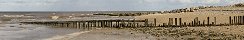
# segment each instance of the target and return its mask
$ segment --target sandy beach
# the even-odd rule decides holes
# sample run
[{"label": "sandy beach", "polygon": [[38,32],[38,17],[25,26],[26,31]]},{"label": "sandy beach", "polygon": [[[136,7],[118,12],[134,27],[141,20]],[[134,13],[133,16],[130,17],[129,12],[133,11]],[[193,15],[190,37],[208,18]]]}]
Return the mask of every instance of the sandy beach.
[{"label": "sandy beach", "polygon": [[[140,28],[136,28],[133,30],[139,31],[144,33],[153,35],[157,37],[161,40],[210,40],[208,39],[215,40],[243,40],[244,33],[243,32],[243,25],[233,25],[231,26],[204,26],[186,27],[150,27]],[[219,24],[228,24],[229,22],[228,16],[243,16],[244,14],[244,12],[242,11],[212,11],[215,10],[243,10],[243,7],[219,7],[217,8],[209,8],[203,9],[193,12],[178,13],[174,13],[156,14],[147,15],[139,16],[134,17],[137,19],[149,19],[149,22],[150,20],[152,24],[154,17],[157,21],[157,25],[162,25],[164,23],[168,23],[169,19],[167,18],[182,18],[182,21],[185,22],[190,23],[194,18],[198,17],[201,22],[201,24],[204,19],[206,23],[207,17],[210,17],[210,22],[214,22],[214,17],[216,17],[216,23]]]},{"label": "sandy beach", "polygon": [[155,37],[148,34],[141,33],[134,31],[133,31],[129,29],[124,29],[110,28],[103,28],[101,29],[93,30],[89,32],[81,34],[73,38],[69,38],[57,39],[60,40],[156,40],[156,38]]},{"label": "sandy beach", "polygon": [[135,28],[134,30],[136,31],[145,33],[150,34],[156,37],[158,38],[156,39],[165,40],[210,40],[208,39],[215,40],[243,40],[244,35],[242,34],[244,34],[243,31],[243,26],[213,26],[211,27],[162,27],[146,28]]},{"label": "sandy beach", "polygon": [[[244,4],[237,4],[239,5],[225,6],[200,6],[198,7],[177,9],[169,11],[152,11],[148,10],[146,11],[133,11],[129,10],[123,11],[80,11],[69,11],[65,12],[61,11],[61,12],[56,11],[44,12],[28,12],[30,11],[24,12],[4,12],[0,13],[0,40],[244,40]],[[136,5],[138,4],[134,4],[132,5]],[[70,8],[66,8],[64,9],[68,9]],[[152,6],[147,6],[150,7]],[[133,6],[132,9],[134,8]]]}]

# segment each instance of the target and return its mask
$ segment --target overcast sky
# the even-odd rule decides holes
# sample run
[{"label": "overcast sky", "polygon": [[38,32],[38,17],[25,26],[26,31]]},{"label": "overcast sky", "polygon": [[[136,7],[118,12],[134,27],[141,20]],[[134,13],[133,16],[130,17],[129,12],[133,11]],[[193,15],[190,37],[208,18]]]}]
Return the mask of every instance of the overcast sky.
[{"label": "overcast sky", "polygon": [[0,11],[151,11],[149,10],[153,11],[168,10],[179,8],[191,7],[196,6],[201,6],[208,5],[206,6],[215,5],[228,5],[238,3],[244,2],[244,0],[0,0]]}]

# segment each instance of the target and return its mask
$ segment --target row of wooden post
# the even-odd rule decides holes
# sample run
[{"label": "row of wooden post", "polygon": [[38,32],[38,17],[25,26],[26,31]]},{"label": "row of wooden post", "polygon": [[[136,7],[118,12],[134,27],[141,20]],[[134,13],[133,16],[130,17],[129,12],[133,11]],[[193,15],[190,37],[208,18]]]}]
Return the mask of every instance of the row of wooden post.
[{"label": "row of wooden post", "polygon": [[229,19],[229,24],[232,25],[243,25],[244,23],[244,16],[230,16]]},{"label": "row of wooden post", "polygon": [[[207,23],[205,23],[205,20],[201,21],[200,22],[198,17],[194,18],[194,20],[190,22],[189,23],[185,22],[182,23],[182,18],[169,18],[168,24],[164,23],[161,25],[161,24],[158,26],[163,27],[181,27],[185,26],[183,27],[188,26],[221,26],[234,25],[244,25],[244,16],[232,16],[234,17],[230,16],[229,19],[229,24],[225,24],[227,23],[223,24],[221,23],[217,24],[217,20],[216,19],[218,18],[214,17],[213,16],[213,20],[214,21],[210,22],[211,20],[210,19],[212,18],[208,17],[207,18]],[[156,23],[156,19],[154,19],[155,25]]]},{"label": "row of wooden post", "polygon": [[[54,26],[65,27],[69,27],[80,28],[85,27],[83,28],[96,27],[178,27],[193,26],[214,26],[229,25],[243,25],[244,23],[244,16],[230,16],[229,19],[229,24],[217,24],[216,19],[218,18],[214,17],[213,18],[214,21],[210,22],[211,17],[210,19],[210,17],[205,18],[207,19],[205,20],[200,21],[198,17],[195,17],[193,21],[189,22],[182,22],[182,18],[169,18],[169,19],[168,23],[165,23],[157,25],[157,21],[156,18],[154,18],[153,23],[154,24],[150,23],[150,25],[148,19],[146,19],[142,21],[136,22],[136,21],[134,18],[133,20],[129,22],[130,21],[122,21],[125,19],[120,20],[106,21],[81,21],[65,22],[30,22],[28,23],[37,24],[42,24]],[[206,20],[206,24],[205,22]]]},{"label": "row of wooden post", "polygon": [[60,22],[21,22],[23,23],[34,24],[38,24],[51,26],[56,27],[54,26],[59,27],[64,27],[79,28],[84,28],[99,27],[138,27],[149,26],[148,23],[148,19],[142,20],[138,20],[132,19],[134,20],[129,20],[125,21],[124,19],[120,20],[110,20],[112,21],[108,20],[103,20],[89,21],[78,21],[64,22],[66,21]]}]

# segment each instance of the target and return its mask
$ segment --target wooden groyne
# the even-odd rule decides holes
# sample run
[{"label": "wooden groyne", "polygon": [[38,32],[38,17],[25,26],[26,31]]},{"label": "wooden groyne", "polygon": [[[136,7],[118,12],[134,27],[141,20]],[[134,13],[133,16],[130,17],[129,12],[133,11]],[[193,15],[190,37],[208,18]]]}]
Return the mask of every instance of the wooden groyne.
[{"label": "wooden groyne", "polygon": [[[128,19],[122,19],[118,20],[87,20],[73,21],[31,21],[27,22],[29,21],[23,22],[20,23],[29,24],[33,24],[46,25],[50,26],[65,27],[77,28],[81,28],[96,27],[142,27],[147,25],[147,20],[148,19],[142,20]],[[145,23],[146,25],[144,25]]]},{"label": "wooden groyne", "polygon": [[[160,26],[157,27],[188,27],[186,26],[190,27],[205,26],[223,26],[238,25],[244,25],[244,16],[229,16],[228,20],[230,22],[228,23],[217,23],[216,20],[217,22],[217,17],[207,17],[206,20],[207,23],[205,23],[205,20],[201,21],[200,22],[198,17],[195,17],[193,21],[189,22],[182,22],[182,18],[169,18],[168,25],[167,23],[159,24]],[[211,18],[212,20],[213,21],[210,20]]]},{"label": "wooden groyne", "polygon": [[149,22],[148,19],[141,20],[131,19],[124,19],[108,20],[86,20],[70,21],[28,21],[22,22],[20,23],[29,24],[35,24],[44,25],[56,27],[64,27],[79,28],[83,28],[98,27],[110,27],[121,28],[128,27],[132,28],[141,27],[192,27],[207,26],[223,26],[238,25],[244,25],[244,16],[229,16],[228,18],[227,16],[229,23],[217,23],[216,20],[217,22],[217,17],[210,17],[204,18],[202,19],[206,19],[201,21],[198,19],[200,19],[199,17],[195,17],[193,21],[189,22],[183,22],[182,19],[184,18],[168,18],[169,22],[168,20],[168,23],[157,23],[158,20],[155,17],[152,22]]}]

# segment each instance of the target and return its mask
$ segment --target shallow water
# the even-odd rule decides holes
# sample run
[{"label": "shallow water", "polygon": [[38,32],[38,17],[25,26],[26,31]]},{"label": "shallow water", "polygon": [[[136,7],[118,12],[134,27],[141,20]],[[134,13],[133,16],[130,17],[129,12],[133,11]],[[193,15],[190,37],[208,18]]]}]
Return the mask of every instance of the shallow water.
[{"label": "shallow water", "polygon": [[0,24],[0,40],[40,40],[49,38],[57,36],[61,36],[67,34],[73,33],[75,32],[82,31],[81,29],[69,28],[54,28],[46,26],[38,25],[33,25],[27,24],[29,25],[22,24],[24,25],[14,24]]}]

